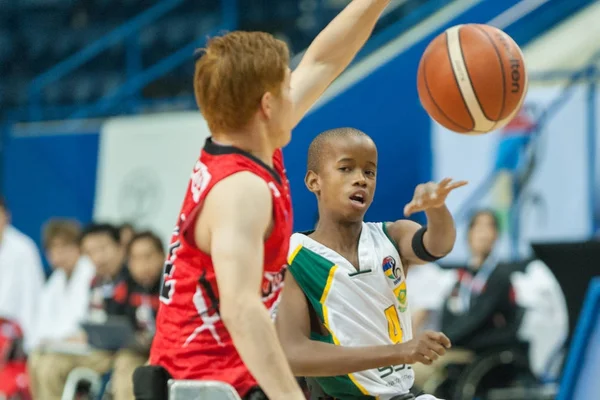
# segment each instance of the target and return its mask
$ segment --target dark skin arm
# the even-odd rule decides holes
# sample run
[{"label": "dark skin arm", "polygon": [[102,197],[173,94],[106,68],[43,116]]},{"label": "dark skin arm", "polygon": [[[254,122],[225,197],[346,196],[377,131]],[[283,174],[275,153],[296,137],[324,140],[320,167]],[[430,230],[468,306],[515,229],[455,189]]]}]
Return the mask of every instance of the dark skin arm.
[{"label": "dark skin arm", "polygon": [[[456,231],[453,218],[445,203],[446,198],[451,191],[467,184],[466,180],[454,182],[449,177],[439,183],[431,182],[417,186],[412,200],[404,207],[404,213],[407,217],[417,212],[424,211],[427,218],[427,230],[423,237],[423,243],[426,250],[432,255],[440,258],[448,254],[453,248],[456,238]],[[422,226],[414,221],[403,219],[386,225],[388,232],[399,248],[402,262],[406,270],[411,265],[424,264],[428,261],[421,260],[415,253],[412,246],[413,236]]]},{"label": "dark skin arm", "polygon": [[297,376],[336,376],[376,368],[402,364],[411,364],[417,362],[428,364],[445,353],[450,344],[446,336],[440,333],[426,332],[415,339],[402,344],[358,347],[347,347],[310,340],[311,327],[310,306],[302,290],[290,272],[285,277],[285,284],[276,322],[276,327],[283,347],[293,372]]}]

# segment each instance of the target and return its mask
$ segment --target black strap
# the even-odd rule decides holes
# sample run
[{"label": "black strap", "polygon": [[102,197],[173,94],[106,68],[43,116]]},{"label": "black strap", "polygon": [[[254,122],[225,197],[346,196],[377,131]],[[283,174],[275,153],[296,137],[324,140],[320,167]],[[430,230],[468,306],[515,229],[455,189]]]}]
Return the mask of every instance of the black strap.
[{"label": "black strap", "polygon": [[246,395],[243,399],[246,400],[268,400],[268,398],[264,392],[260,387],[253,387]]},{"label": "black strap", "polygon": [[438,260],[443,257],[440,257],[435,256],[428,252],[424,245],[423,240],[424,235],[427,230],[427,226],[422,226],[414,235],[412,241],[412,248],[416,256],[423,261],[433,262]]}]

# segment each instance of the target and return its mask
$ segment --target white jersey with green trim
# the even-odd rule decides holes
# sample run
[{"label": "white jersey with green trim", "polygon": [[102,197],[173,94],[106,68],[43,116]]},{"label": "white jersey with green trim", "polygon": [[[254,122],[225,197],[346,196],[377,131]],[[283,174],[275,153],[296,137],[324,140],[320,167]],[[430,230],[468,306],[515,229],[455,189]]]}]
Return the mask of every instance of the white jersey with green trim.
[{"label": "white jersey with green trim", "polygon": [[[412,338],[412,328],[406,293],[406,281],[398,249],[389,237],[383,223],[363,223],[358,248],[359,271],[337,252],[300,233],[292,235],[290,244],[289,269],[304,292],[320,320],[330,333],[328,337],[313,335],[313,339],[348,347],[386,345],[408,341]],[[316,378],[326,393],[337,398],[352,399],[376,397],[383,400],[408,392],[414,382],[414,372],[409,365],[396,365],[354,373],[340,377]]]}]

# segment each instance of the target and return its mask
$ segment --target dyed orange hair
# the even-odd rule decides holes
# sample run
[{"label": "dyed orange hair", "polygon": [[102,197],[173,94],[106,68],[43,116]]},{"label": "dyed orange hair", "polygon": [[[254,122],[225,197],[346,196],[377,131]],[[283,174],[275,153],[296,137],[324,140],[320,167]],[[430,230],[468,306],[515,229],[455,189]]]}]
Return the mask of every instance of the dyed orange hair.
[{"label": "dyed orange hair", "polygon": [[265,92],[269,92],[279,96],[289,62],[289,51],[286,44],[267,33],[259,32],[244,32],[236,31],[210,40],[195,65],[194,88],[197,103],[212,132],[223,132],[239,130],[246,126],[256,111]]}]

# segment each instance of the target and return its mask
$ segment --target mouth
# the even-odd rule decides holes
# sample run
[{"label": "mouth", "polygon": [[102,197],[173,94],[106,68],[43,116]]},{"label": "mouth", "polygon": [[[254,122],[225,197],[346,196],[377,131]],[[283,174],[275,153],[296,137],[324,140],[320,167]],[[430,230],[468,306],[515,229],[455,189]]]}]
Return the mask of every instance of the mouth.
[{"label": "mouth", "polygon": [[362,191],[360,191],[352,194],[349,198],[352,204],[357,207],[361,208],[365,206],[366,204],[366,193]]}]

